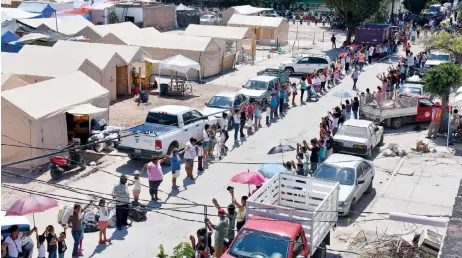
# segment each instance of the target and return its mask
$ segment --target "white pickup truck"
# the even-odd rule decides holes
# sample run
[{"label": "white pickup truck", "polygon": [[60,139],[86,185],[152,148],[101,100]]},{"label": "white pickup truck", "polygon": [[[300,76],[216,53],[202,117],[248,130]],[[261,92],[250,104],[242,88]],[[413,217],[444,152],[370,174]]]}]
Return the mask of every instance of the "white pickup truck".
[{"label": "white pickup truck", "polygon": [[290,258],[305,257],[326,258],[326,245],[330,245],[330,231],[337,222],[338,214],[339,183],[285,173],[279,173],[267,182],[246,201],[246,223],[235,238],[230,247],[223,256],[223,258],[242,257],[285,257]]},{"label": "white pickup truck", "polygon": [[153,156],[163,156],[170,155],[174,148],[182,149],[191,137],[201,140],[203,138],[202,134],[205,124],[210,124],[218,122],[211,117],[211,121],[207,116],[204,116],[198,111],[189,107],[172,105],[166,105],[150,110],[146,118],[145,123],[129,128],[120,134],[120,138],[119,142],[118,151],[123,153],[127,153],[131,159],[142,158],[150,158]]}]

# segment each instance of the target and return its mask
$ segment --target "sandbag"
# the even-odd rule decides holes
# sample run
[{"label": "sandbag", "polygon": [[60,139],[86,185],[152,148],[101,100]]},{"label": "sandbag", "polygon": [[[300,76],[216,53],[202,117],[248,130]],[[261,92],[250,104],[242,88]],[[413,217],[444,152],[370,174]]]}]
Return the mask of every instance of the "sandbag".
[{"label": "sandbag", "polygon": [[144,221],[148,218],[146,217],[147,211],[147,209],[145,205],[142,205],[134,202],[129,206],[130,208],[128,216],[130,219],[136,222]]}]

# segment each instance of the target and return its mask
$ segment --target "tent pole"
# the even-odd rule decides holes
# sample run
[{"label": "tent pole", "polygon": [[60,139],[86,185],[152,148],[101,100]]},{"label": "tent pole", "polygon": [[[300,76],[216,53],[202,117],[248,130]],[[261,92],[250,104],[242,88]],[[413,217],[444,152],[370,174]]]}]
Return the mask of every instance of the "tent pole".
[{"label": "tent pole", "polygon": [[57,13],[55,10],[55,18],[56,30],[57,34],[59,32],[58,29],[57,15]]}]

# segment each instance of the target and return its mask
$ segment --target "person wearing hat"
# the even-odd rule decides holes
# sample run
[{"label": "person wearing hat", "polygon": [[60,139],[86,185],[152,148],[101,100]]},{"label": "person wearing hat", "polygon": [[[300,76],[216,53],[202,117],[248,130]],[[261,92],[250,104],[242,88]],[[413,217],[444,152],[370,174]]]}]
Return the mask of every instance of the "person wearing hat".
[{"label": "person wearing hat", "polygon": [[125,175],[121,175],[120,177],[119,184],[116,184],[113,189],[112,194],[115,202],[116,208],[116,226],[118,230],[121,230],[122,226],[127,226],[128,224],[128,211],[130,200],[129,190],[127,184],[126,186],[127,181],[127,177]]},{"label": "person wearing hat", "polygon": [[[231,204],[229,204],[227,208],[227,212],[225,214],[228,219],[229,223],[227,238],[229,244],[233,240],[235,236],[236,218],[237,218],[236,207],[232,202]],[[218,210],[222,209],[215,198],[213,198],[212,201],[217,209]]]},{"label": "person wearing hat", "polygon": [[440,126],[442,116],[442,112],[440,103],[439,102],[435,102],[435,103],[432,110],[431,119],[431,123],[428,129],[427,138],[432,138],[436,139],[436,136]]},{"label": "person wearing hat", "polygon": [[223,209],[219,209],[218,212],[219,220],[220,220],[217,225],[212,224],[207,218],[207,221],[208,225],[215,230],[214,241],[214,243],[215,257],[220,258],[223,254],[225,250],[225,239],[228,235],[229,221],[226,217],[226,213]]}]

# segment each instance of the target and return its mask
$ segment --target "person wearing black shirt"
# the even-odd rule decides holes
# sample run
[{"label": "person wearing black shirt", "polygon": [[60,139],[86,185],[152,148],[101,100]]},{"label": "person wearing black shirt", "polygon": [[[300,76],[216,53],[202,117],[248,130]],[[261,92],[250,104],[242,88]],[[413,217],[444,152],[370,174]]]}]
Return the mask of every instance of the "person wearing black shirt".
[{"label": "person wearing black shirt", "polygon": [[314,173],[316,171],[318,163],[319,157],[320,147],[318,146],[318,142],[316,139],[312,139],[310,142],[312,146],[313,147],[309,147],[308,145],[308,150],[311,151],[310,160],[310,167],[311,173]]},{"label": "person wearing black shirt", "polygon": [[333,150],[333,138],[330,131],[327,131],[327,135],[326,144],[325,142],[327,150],[326,155],[326,160],[331,154],[332,156]]},{"label": "person wearing black shirt", "polygon": [[359,115],[358,112],[359,114],[359,102],[358,97],[354,97],[354,99],[352,105],[352,109],[353,115],[355,119],[358,119]]},{"label": "person wearing black shirt", "polygon": [[66,231],[67,227],[64,227],[64,232],[61,232],[59,237],[58,240],[58,257],[60,258],[64,258],[66,250],[67,250],[67,246],[65,241],[66,235]]},{"label": "person wearing black shirt", "polygon": [[47,243],[47,252],[49,253],[48,257],[51,258],[56,258],[57,256],[57,237],[54,231],[54,227],[51,225],[49,225],[43,234],[45,236]]},{"label": "person wearing black shirt", "polygon": [[246,113],[245,109],[242,109],[240,113],[240,137],[243,138],[245,137],[244,131],[243,131],[247,120],[246,117]]}]

